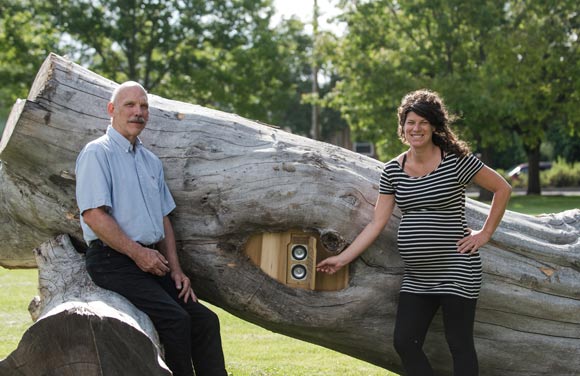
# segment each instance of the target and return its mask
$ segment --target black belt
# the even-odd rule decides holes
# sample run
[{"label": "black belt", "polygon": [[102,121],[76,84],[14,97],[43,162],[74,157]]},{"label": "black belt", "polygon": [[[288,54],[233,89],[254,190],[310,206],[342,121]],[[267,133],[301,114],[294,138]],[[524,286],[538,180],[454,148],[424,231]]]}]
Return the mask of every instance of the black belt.
[{"label": "black belt", "polygon": [[108,247],[99,239],[95,239],[97,240],[90,241],[89,244],[89,248],[101,248]]},{"label": "black belt", "polygon": [[[89,244],[89,248],[101,248],[110,247],[103,242],[99,239],[98,239],[91,241]],[[144,247],[152,249],[156,249],[157,243],[155,243],[147,245],[140,242],[136,242],[139,244]]]}]

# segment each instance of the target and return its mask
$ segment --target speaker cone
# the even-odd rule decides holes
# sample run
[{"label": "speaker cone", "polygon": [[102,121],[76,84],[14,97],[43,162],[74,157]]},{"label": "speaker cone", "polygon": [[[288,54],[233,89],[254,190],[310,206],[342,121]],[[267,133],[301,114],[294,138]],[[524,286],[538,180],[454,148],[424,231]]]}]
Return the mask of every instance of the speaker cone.
[{"label": "speaker cone", "polygon": [[291,274],[294,279],[301,280],[305,279],[307,274],[307,270],[305,266],[303,265],[294,265],[291,269]]},{"label": "speaker cone", "polygon": [[291,250],[292,258],[299,261],[306,259],[308,255],[308,251],[306,247],[303,245],[294,245]]}]

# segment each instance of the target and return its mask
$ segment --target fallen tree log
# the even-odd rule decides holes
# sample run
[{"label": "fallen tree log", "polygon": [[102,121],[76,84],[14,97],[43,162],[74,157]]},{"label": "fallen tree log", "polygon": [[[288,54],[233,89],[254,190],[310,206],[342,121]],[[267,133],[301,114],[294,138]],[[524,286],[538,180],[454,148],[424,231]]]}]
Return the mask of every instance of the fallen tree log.
[{"label": "fallen tree log", "polygon": [[[172,216],[183,267],[191,278],[198,296],[242,318],[269,329],[343,352],[398,373],[402,368],[391,343],[398,293],[403,267],[396,249],[396,232],[400,216],[397,212],[379,239],[362,256],[350,265],[345,284],[336,283],[333,292],[314,283],[302,288],[287,283],[291,258],[272,256],[272,252],[291,252],[290,245],[271,239],[273,234],[282,234],[278,239],[294,236],[293,231],[309,237],[308,244],[326,254],[338,253],[356,236],[372,216],[382,163],[334,146],[304,138],[231,114],[151,96],[151,119],[141,139],[163,160],[167,182],[178,204]],[[484,263],[484,282],[477,310],[475,332],[481,375],[573,375],[580,367],[580,220],[579,209],[537,217],[508,212],[491,242],[480,250]],[[74,239],[81,239],[74,193],[74,162],[83,144],[101,135],[107,126],[106,102],[116,84],[53,54],[41,68],[27,100],[18,102],[12,111],[0,145],[0,224],[0,262],[7,267],[34,267],[29,250],[57,234],[68,233]],[[424,346],[437,372],[450,375],[451,362],[445,341],[441,321],[437,316]],[[489,206],[469,200],[466,214],[470,227],[481,228]]]},{"label": "fallen tree log", "polygon": [[64,375],[76,376],[109,375],[119,374],[137,376],[148,375],[168,376],[172,374],[160,357],[160,344],[152,323],[147,316],[119,294],[95,286],[84,270],[84,257],[77,253],[68,236],[62,235],[44,243],[34,251],[39,270],[39,284],[40,298],[32,302],[30,308],[35,324],[25,332],[16,350],[0,363],[0,374],[6,376]]}]

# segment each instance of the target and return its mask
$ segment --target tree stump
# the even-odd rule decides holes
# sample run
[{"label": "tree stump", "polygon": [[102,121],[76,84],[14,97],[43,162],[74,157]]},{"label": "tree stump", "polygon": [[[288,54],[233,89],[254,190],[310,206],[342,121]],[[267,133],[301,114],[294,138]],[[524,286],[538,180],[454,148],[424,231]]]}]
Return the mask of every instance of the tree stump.
[{"label": "tree stump", "polygon": [[[151,95],[151,120],[141,137],[144,143],[163,160],[167,181],[178,206],[172,215],[181,262],[199,297],[242,318],[277,332],[327,347],[396,372],[403,371],[391,341],[403,266],[395,243],[400,214],[397,210],[379,239],[349,267],[345,286],[332,291],[292,286],[264,272],[263,260],[282,260],[286,257],[270,257],[272,252],[290,252],[290,244],[267,248],[280,241],[262,241],[259,256],[248,246],[258,235],[265,239],[295,231],[311,234],[329,255],[341,252],[372,218],[382,163],[340,148],[294,135],[238,116]],[[580,359],[580,210],[535,217],[508,212],[490,243],[481,249],[485,277],[476,315],[475,336],[482,375],[541,375],[560,376],[578,374]],[[74,194],[74,167],[77,154],[88,141],[100,136],[109,124],[105,106],[116,84],[56,55],[50,55],[40,70],[27,100],[16,103],[6,127],[0,146],[0,245],[0,262],[7,267],[34,267],[28,250],[57,235],[65,233],[80,241],[81,236]],[[438,374],[451,374],[451,362],[440,318],[436,316],[424,347]],[[480,229],[490,207],[468,199],[466,214],[469,226]],[[267,270],[284,271],[275,265]]]}]

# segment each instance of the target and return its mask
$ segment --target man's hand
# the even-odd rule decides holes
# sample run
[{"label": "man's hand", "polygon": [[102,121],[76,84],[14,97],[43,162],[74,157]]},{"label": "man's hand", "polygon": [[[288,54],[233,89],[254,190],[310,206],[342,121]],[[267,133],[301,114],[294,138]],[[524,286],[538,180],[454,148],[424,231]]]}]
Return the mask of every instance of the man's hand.
[{"label": "man's hand", "polygon": [[134,254],[133,259],[137,266],[142,270],[149,273],[160,276],[164,276],[170,270],[167,259],[159,252],[153,249],[142,247],[142,249]]},{"label": "man's hand", "polygon": [[105,206],[97,208],[89,209],[81,213],[86,224],[94,231],[98,238],[110,247],[121,253],[126,255],[132,259],[141,270],[155,275],[162,276],[170,271],[168,259],[161,253],[153,249],[147,248],[132,240],[125,234],[113,217],[109,215]]},{"label": "man's hand", "polygon": [[171,277],[175,283],[176,288],[180,291],[178,297],[183,300],[187,303],[190,297],[193,302],[197,302],[197,298],[191,287],[191,283],[189,278],[181,271],[174,271],[171,273]]}]

